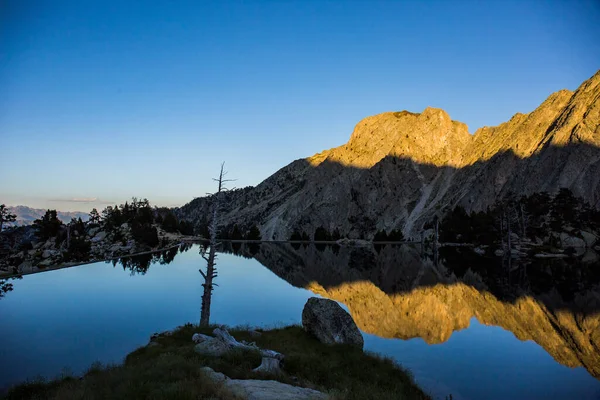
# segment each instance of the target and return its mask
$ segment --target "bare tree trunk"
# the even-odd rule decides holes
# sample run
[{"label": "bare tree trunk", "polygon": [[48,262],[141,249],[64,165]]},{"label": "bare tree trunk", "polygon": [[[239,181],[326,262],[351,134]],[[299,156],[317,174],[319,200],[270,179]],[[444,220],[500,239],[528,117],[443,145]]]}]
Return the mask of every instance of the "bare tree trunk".
[{"label": "bare tree trunk", "polygon": [[224,162],[221,166],[219,177],[213,180],[218,181],[218,191],[214,194],[213,213],[211,223],[209,227],[210,241],[210,250],[207,258],[203,253],[202,256],[207,262],[207,269],[205,274],[201,268],[199,271],[202,275],[205,281],[203,284],[203,291],[201,311],[200,322],[201,327],[209,325],[210,317],[210,312],[212,293],[214,288],[213,279],[217,276],[216,267],[216,249],[219,244],[217,241],[219,212],[221,205],[221,198],[222,192],[227,190],[223,185],[231,180],[225,179]]},{"label": "bare tree trunk", "polygon": [[70,247],[70,232],[71,226],[69,223],[67,226],[67,249],[71,248]]}]

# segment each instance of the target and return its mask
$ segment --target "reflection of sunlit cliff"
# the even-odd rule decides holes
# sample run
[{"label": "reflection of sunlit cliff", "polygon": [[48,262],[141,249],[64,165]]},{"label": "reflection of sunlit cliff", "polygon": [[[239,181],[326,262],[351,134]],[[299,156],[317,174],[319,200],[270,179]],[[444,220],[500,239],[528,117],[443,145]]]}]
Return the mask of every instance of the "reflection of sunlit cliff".
[{"label": "reflection of sunlit cliff", "polygon": [[556,289],[540,295],[522,292],[512,298],[505,293],[495,294],[479,275],[469,269],[457,277],[453,271],[441,265],[436,266],[430,261],[422,261],[417,250],[408,246],[386,247],[377,252],[365,249],[339,248],[337,252],[330,248],[320,251],[313,246],[294,249],[290,246],[262,246],[256,258],[274,272],[294,285],[307,288],[316,293],[346,304],[357,324],[363,331],[383,337],[407,339],[419,337],[432,344],[447,341],[454,331],[468,327],[471,318],[476,317],[482,324],[498,326],[510,331],[521,340],[534,340],[559,362],[570,367],[583,365],[593,375],[600,378],[600,289],[576,292],[573,299],[566,303]]}]

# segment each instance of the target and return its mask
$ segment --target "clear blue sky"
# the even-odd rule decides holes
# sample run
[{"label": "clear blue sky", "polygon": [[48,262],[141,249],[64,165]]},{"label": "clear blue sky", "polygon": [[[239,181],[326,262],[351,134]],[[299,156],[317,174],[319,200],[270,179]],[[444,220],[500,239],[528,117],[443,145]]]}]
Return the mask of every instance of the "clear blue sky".
[{"label": "clear blue sky", "polygon": [[[215,188],[210,178],[216,174],[222,160],[239,187],[254,185],[293,160],[345,143],[359,119],[385,111],[407,110],[421,112],[427,105],[445,109],[452,118],[469,124],[471,132],[484,125],[496,125],[517,112],[530,112],[551,93],[563,88],[573,89],[600,69],[600,1],[508,1],[366,2],[278,1],[268,2],[136,1],[54,1],[0,0],[0,202],[85,211],[136,196],[146,197],[158,205],[180,205]],[[72,201],[96,197],[96,202]]]}]

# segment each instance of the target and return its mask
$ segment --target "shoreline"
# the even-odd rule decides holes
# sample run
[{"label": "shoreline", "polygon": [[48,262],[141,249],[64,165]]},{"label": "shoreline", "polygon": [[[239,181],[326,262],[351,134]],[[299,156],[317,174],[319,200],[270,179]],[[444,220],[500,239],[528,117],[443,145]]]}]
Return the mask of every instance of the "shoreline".
[{"label": "shoreline", "polygon": [[44,268],[37,271],[30,271],[22,273],[16,273],[8,274],[4,275],[0,273],[0,279],[5,279],[35,274],[52,271],[91,264],[99,262],[104,262],[116,260],[123,258],[138,256],[143,255],[156,253],[169,250],[182,245],[187,242],[183,241],[165,248],[152,250],[130,254],[114,257],[102,259],[92,260],[81,262],[70,263],[60,264],[53,266],[49,266]]},{"label": "shoreline", "polygon": [[[7,279],[40,273],[58,270],[100,262],[107,262],[124,258],[156,253],[169,250],[184,244],[197,244],[210,241],[200,237],[187,236],[181,238],[179,242],[163,248],[106,258],[72,263],[66,263],[47,267],[33,271],[18,273],[4,274],[0,271],[0,279]],[[219,242],[260,244],[262,243],[283,244],[287,243],[294,244],[313,244],[336,245],[346,247],[362,247],[370,245],[401,245],[428,246],[417,241],[367,241],[349,244],[336,241],[322,241],[258,240],[238,240],[224,239]],[[459,243],[445,242],[439,243],[439,247],[459,247],[476,248],[477,246],[472,243]],[[567,257],[561,253],[541,253],[533,256],[539,258],[556,258]],[[597,251],[595,247],[586,248],[586,250]],[[544,247],[542,246],[531,246],[534,247]]]}]

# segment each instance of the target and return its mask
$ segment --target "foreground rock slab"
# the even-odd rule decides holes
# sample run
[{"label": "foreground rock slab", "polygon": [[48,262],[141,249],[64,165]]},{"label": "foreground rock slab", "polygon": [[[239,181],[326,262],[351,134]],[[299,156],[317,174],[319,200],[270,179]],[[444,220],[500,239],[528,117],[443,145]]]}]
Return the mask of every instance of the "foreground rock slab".
[{"label": "foreground rock slab", "polygon": [[364,345],[364,340],[359,330],[351,316],[334,301],[327,299],[313,297],[308,299],[304,307],[302,314],[302,324],[305,330],[319,339],[322,343],[329,344],[348,344],[358,347],[362,349]]},{"label": "foreground rock slab", "polygon": [[203,367],[201,370],[205,376],[217,383],[222,384],[224,388],[233,394],[247,400],[324,400],[329,398],[326,394],[312,389],[298,387],[271,380],[246,380],[230,379],[222,373],[218,373],[208,367]]},{"label": "foreground rock slab", "polygon": [[281,373],[280,362],[284,359],[284,355],[274,351],[265,349],[258,348],[254,343],[250,344],[243,342],[239,342],[225,329],[217,328],[213,331],[214,337],[197,333],[193,335],[192,340],[196,343],[195,347],[195,351],[200,354],[217,357],[223,355],[233,349],[240,349],[258,352],[262,357],[262,361],[260,366],[254,369],[255,372],[262,372],[276,374]]}]

